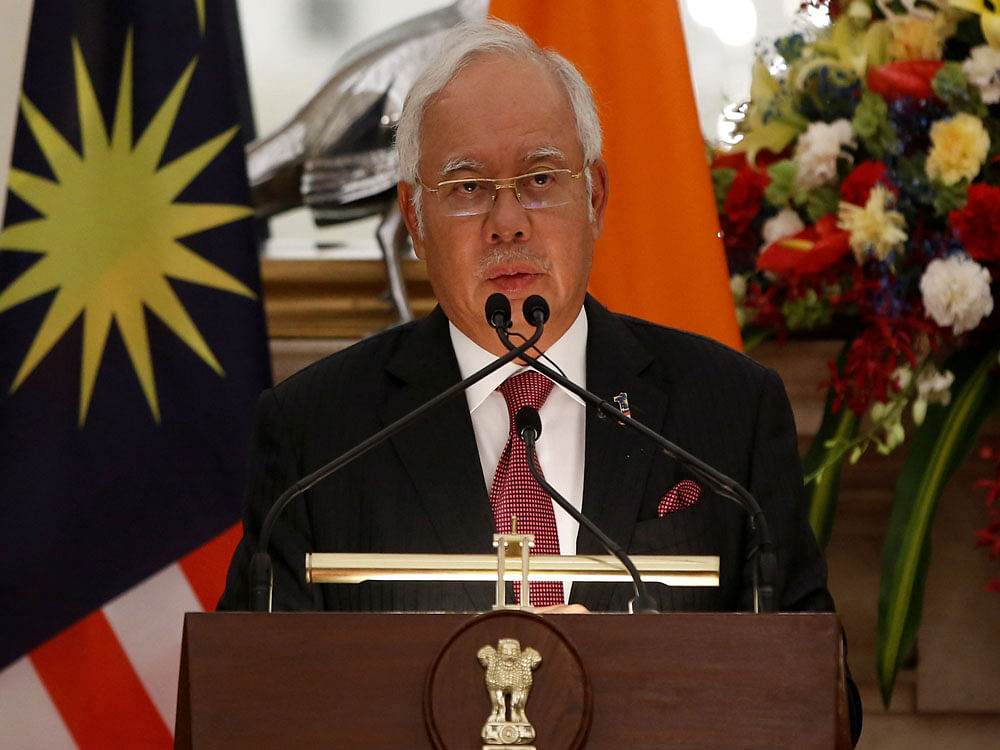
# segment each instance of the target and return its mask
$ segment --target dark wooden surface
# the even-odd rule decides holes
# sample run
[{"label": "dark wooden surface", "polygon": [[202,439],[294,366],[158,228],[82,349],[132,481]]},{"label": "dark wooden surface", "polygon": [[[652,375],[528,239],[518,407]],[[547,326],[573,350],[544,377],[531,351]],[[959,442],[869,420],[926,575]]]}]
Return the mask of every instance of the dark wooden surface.
[{"label": "dark wooden surface", "polygon": [[[177,747],[240,748],[430,748],[422,707],[426,677],[441,650],[472,615],[304,613],[270,614],[198,613],[186,617],[177,728]],[[581,656],[593,689],[593,721],[585,748],[834,748],[836,731],[839,624],[835,615],[692,614],[639,615],[546,615]],[[484,689],[456,692],[451,710],[471,727],[484,721],[490,705]],[[538,730],[538,750],[562,750],[543,741],[559,714],[533,713],[543,683],[540,672],[527,712]],[[573,689],[547,683],[545,690]],[[468,747],[481,747],[476,734]],[[471,663],[482,672],[472,652]]]}]

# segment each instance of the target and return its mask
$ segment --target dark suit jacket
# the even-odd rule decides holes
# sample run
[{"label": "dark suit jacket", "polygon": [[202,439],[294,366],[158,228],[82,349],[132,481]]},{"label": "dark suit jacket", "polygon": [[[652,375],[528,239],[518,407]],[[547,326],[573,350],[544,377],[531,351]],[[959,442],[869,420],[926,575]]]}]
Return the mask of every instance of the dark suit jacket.
[{"label": "dark suit jacket", "polygon": [[[607,400],[626,392],[633,416],[747,487],[760,503],[770,523],[778,554],[777,600],[782,610],[833,610],[826,586],[826,566],[804,516],[802,480],[793,419],[778,375],[736,352],[706,338],[611,313],[588,297],[587,387]],[[275,610],[489,610],[494,590],[491,584],[378,583],[357,586],[304,584],[304,554],[309,551],[336,552],[490,553],[494,525],[466,400],[461,395],[292,502],[277,525],[270,545],[275,567]],[[286,487],[461,379],[442,310],[437,309],[427,318],[371,337],[306,369],[260,396],[252,448],[249,495],[243,538],[235,554],[219,609],[245,609],[249,600],[247,567],[265,511]],[[657,504],[666,491],[687,475],[642,436],[588,407],[583,511],[632,554],[709,554],[721,557],[720,588],[651,588],[663,611],[751,609],[749,573],[744,564],[747,529],[745,512],[733,502],[707,492],[692,506],[658,519]],[[624,611],[633,592],[630,585],[575,584],[571,599],[595,611]],[[580,530],[578,553],[605,553],[590,533]]]}]

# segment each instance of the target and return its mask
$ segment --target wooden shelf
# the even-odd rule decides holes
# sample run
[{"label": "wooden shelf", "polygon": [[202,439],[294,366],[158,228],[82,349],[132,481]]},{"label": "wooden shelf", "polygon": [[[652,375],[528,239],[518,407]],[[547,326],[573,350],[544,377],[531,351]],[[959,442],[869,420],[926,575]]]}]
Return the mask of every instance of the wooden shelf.
[{"label": "wooden shelf", "polygon": [[[266,258],[261,261],[261,271],[265,311],[271,339],[327,338],[332,339],[357,339],[396,323],[396,314],[387,296],[388,284],[385,268],[381,261],[324,259],[292,260]],[[402,268],[414,314],[419,317],[428,314],[436,303],[428,280],[424,262],[416,260],[403,261]]]}]

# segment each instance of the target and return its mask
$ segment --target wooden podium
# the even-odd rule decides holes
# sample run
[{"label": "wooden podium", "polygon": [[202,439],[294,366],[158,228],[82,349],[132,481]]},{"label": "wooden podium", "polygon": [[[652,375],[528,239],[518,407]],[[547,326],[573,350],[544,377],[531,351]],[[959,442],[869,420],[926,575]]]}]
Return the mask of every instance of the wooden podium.
[{"label": "wooden podium", "polygon": [[475,650],[505,636],[537,649],[542,656],[527,704],[527,716],[538,732],[532,745],[539,750],[575,748],[646,750],[670,748],[849,748],[839,622],[834,614],[787,614],[533,615],[505,612],[484,614],[189,613],[185,620],[176,732],[176,748],[447,748],[451,750],[482,750],[480,733],[491,706]]}]

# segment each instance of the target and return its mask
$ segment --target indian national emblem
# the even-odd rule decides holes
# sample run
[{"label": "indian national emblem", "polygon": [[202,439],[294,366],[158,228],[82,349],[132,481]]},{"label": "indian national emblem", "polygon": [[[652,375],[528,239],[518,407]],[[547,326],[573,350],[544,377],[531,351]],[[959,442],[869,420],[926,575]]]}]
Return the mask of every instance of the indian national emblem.
[{"label": "indian national emblem", "polygon": [[519,750],[534,750],[526,745],[535,738],[535,730],[526,717],[525,709],[533,679],[532,672],[543,659],[537,650],[530,647],[522,651],[518,639],[504,638],[498,641],[497,648],[487,645],[479,649],[477,656],[485,671],[485,682],[492,706],[492,711],[481,733],[482,738],[486,744],[483,750],[498,750],[498,746],[515,747]]}]

